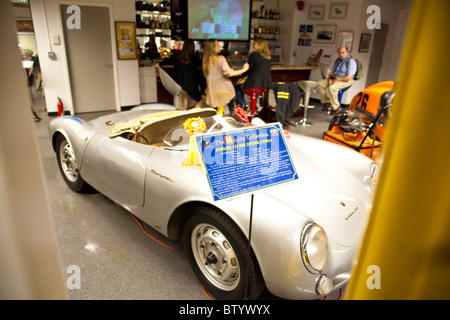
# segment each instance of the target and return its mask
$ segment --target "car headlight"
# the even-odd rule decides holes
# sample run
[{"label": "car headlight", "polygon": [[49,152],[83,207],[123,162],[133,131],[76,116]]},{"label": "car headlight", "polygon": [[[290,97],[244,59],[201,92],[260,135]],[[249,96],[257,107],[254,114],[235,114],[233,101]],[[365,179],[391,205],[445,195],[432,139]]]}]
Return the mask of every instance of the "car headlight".
[{"label": "car headlight", "polygon": [[301,248],[302,259],[304,264],[306,268],[309,272],[314,273],[322,271],[326,267],[328,260],[328,242],[326,234],[322,227],[317,224],[313,222],[309,222],[304,228],[302,232],[300,244]]},{"label": "car headlight", "polygon": [[377,165],[378,164],[374,163],[371,166],[370,171],[370,175],[372,182],[375,179],[377,171]]},{"label": "car headlight", "polygon": [[376,163],[373,163],[370,168],[370,177],[372,185],[375,188],[377,184],[379,176],[378,167]]}]

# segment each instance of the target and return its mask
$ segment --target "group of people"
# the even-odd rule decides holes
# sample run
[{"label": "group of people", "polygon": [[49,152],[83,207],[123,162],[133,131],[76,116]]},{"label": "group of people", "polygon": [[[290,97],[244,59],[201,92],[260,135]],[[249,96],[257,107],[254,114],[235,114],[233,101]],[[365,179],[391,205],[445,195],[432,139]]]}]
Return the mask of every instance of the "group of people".
[{"label": "group of people", "polygon": [[[196,54],[194,42],[189,39],[185,40],[180,54],[160,62],[159,66],[169,65],[174,65],[175,69],[174,79],[183,89],[187,93],[181,98],[180,109],[185,110],[188,106],[189,97],[196,101],[195,107],[200,108],[204,102],[208,107],[217,108],[218,113],[222,113],[224,106],[228,105],[230,112],[233,112],[235,103],[241,107],[245,104],[243,88],[265,88],[270,87],[272,83],[271,70],[271,58],[269,48],[265,39],[261,38],[256,38],[253,42],[253,51],[249,56],[248,61],[239,69],[234,69],[230,67],[225,57],[220,54],[221,50],[218,40],[214,39],[210,39],[205,42],[202,59]],[[239,77],[239,80],[234,85],[230,77]]]},{"label": "group of people", "polygon": [[[200,108],[203,103],[210,107],[217,108],[219,114],[223,113],[223,107],[227,104],[231,114],[234,109],[235,103],[239,106],[243,107],[245,103],[243,88],[268,88],[272,86],[271,65],[271,57],[267,41],[263,38],[256,38],[253,42],[253,49],[246,62],[241,69],[234,69],[230,67],[225,57],[220,54],[221,50],[218,40],[214,39],[207,40],[204,45],[203,57],[201,59],[196,53],[194,41],[189,39],[185,40],[180,54],[167,59],[159,64],[160,66],[171,64],[175,66],[175,80],[183,89],[186,93],[181,100],[180,109],[185,110],[189,107],[188,103],[189,97],[196,101],[195,107]],[[355,60],[351,58],[345,45],[338,48],[338,56],[327,78],[318,82],[318,94],[323,107],[322,111],[336,112],[340,105],[338,98],[339,91],[353,84],[353,78],[357,70],[357,66]],[[240,77],[234,85],[230,77]]]}]

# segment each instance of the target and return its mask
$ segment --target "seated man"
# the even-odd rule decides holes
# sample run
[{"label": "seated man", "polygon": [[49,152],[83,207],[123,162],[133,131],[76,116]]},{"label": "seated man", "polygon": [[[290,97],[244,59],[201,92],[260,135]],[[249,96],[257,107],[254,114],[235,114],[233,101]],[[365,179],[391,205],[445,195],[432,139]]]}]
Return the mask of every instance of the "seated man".
[{"label": "seated man", "polygon": [[[332,113],[336,112],[340,105],[338,98],[338,93],[339,91],[352,85],[354,80],[353,79],[357,71],[357,62],[349,56],[348,49],[344,46],[339,46],[338,53],[339,57],[336,60],[327,78],[319,81],[317,89],[321,102],[323,105],[322,111],[325,111],[331,108]],[[329,92],[329,97],[327,97],[327,87]]]}]

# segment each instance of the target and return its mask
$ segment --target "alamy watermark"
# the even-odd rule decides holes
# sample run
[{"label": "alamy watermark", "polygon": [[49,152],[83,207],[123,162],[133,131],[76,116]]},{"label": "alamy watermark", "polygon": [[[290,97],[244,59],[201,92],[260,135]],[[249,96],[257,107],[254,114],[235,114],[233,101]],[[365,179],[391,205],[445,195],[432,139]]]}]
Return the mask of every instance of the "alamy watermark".
[{"label": "alamy watermark", "polygon": [[71,30],[74,29],[81,29],[81,10],[79,6],[75,5],[71,5],[67,7],[66,13],[71,14],[67,19],[66,24],[67,28]]},{"label": "alamy watermark", "polygon": [[375,5],[371,5],[367,7],[366,12],[368,14],[372,14],[368,18],[366,22],[366,25],[368,29],[381,29],[381,10],[379,6]]},{"label": "alamy watermark", "polygon": [[66,282],[66,287],[70,290],[77,289],[81,289],[81,270],[79,266],[75,265],[70,265],[66,270],[66,274],[70,274],[71,275],[67,277]]},{"label": "alamy watermark", "polygon": [[381,270],[379,266],[377,265],[370,265],[368,268],[367,266],[366,273],[371,275],[367,278],[366,283],[367,288],[371,290],[376,289],[381,289]]}]

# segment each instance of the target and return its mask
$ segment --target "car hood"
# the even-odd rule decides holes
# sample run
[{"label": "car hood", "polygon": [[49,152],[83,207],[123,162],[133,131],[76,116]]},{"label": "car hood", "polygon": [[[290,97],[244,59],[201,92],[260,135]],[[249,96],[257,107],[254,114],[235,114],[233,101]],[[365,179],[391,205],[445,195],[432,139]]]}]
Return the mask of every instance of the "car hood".
[{"label": "car hood", "polygon": [[350,246],[356,243],[361,237],[371,208],[372,196],[372,185],[370,177],[370,170],[373,163],[372,160],[350,149],[328,142],[314,138],[292,134],[287,143],[299,178],[294,183],[295,187],[288,183],[269,189],[265,192],[267,196],[273,197],[319,224],[323,227],[329,238],[343,246]]}]

